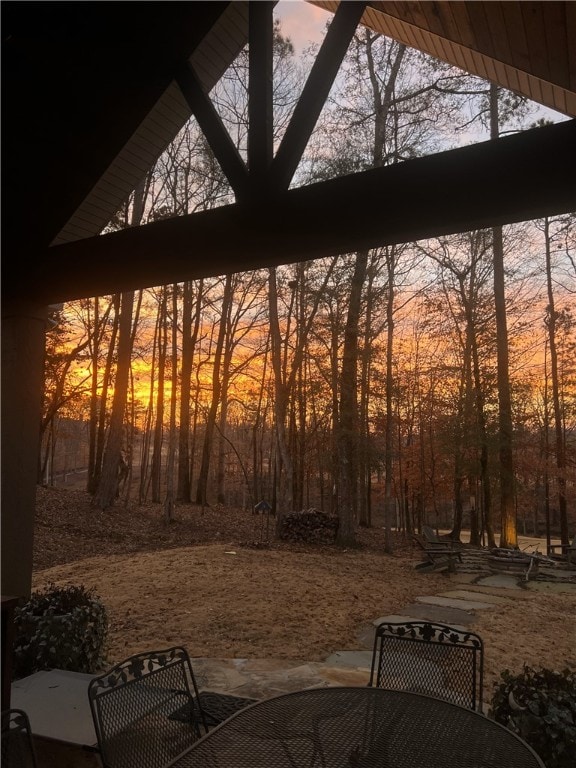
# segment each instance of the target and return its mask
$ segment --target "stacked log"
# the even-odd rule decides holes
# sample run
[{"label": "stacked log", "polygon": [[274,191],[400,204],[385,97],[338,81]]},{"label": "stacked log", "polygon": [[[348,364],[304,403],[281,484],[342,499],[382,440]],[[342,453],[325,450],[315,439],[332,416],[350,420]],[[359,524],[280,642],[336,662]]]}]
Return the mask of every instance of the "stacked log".
[{"label": "stacked log", "polygon": [[339,521],[336,515],[311,508],[307,510],[289,512],[283,516],[280,526],[279,538],[286,541],[320,544],[333,543],[336,539]]}]

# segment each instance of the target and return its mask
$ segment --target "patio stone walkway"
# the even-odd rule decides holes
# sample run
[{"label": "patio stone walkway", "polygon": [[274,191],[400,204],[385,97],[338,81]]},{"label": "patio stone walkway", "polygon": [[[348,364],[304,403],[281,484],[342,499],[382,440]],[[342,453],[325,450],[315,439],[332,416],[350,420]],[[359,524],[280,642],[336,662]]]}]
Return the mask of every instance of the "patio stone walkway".
[{"label": "patio stone walkway", "polygon": [[371,625],[359,628],[358,639],[361,650],[338,650],[321,662],[290,661],[279,659],[218,659],[194,658],[193,663],[200,688],[230,693],[251,698],[262,698],[307,687],[338,685],[366,685],[369,680],[375,626],[382,621],[428,620],[452,625],[460,629],[473,629],[479,611],[502,609],[513,597],[514,591],[528,589],[571,592],[576,592],[576,571],[556,572],[556,569],[542,569],[537,580],[526,582],[518,575],[494,574],[489,569],[480,567],[481,559],[475,558],[473,570],[465,557],[464,568],[446,577],[451,588],[436,595],[423,595],[394,615],[375,617]]}]

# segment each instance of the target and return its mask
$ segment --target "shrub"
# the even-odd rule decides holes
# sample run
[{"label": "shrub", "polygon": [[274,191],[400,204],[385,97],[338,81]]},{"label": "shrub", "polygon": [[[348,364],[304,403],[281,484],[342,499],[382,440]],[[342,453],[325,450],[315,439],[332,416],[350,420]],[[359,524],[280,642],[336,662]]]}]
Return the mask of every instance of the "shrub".
[{"label": "shrub", "polygon": [[496,683],[491,705],[490,716],[516,733],[534,749],[548,768],[573,768],[576,751],[576,671],[567,669],[559,672],[544,668],[535,669],[525,665],[522,674],[513,675],[507,670],[501,673],[502,683]]},{"label": "shrub", "polygon": [[108,633],[108,618],[106,609],[93,590],[86,589],[83,585],[59,587],[51,583],[43,590],[33,592],[29,600],[15,610],[13,677],[17,679],[27,676],[37,671],[54,668],[87,673],[96,673],[105,661],[104,651]]}]

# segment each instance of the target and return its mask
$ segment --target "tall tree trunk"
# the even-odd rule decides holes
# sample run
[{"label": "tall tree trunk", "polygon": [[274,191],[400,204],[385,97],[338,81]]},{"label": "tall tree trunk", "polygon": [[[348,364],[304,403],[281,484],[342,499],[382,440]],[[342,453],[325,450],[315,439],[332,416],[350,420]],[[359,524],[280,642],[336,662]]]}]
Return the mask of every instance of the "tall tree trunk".
[{"label": "tall tree trunk", "polygon": [[158,340],[160,330],[157,321],[155,326],[150,369],[150,377],[148,403],[143,431],[140,467],[139,499],[139,503],[143,504],[147,497],[150,478],[150,449],[153,431],[152,427],[154,418],[155,387],[156,381]]},{"label": "tall tree trunk", "polygon": [[118,476],[121,459],[124,419],[126,406],[132,349],[132,316],[134,300],[134,291],[127,291],[122,294],[120,304],[121,308],[118,343],[118,355],[113,399],[109,430],[99,485],[92,502],[93,506],[103,510],[113,505],[117,494],[118,486]]},{"label": "tall tree trunk", "polygon": [[543,432],[543,436],[542,440],[543,444],[544,472],[544,489],[545,497],[544,501],[547,550],[548,556],[551,552],[551,531],[550,508],[550,474],[549,470],[550,450],[549,440],[550,420],[550,415],[548,385],[548,365],[547,344],[545,344],[544,371],[544,405],[543,424],[542,428]]},{"label": "tall tree trunk", "polygon": [[394,437],[393,420],[394,422],[393,405],[393,351],[394,329],[394,293],[396,260],[394,246],[386,247],[386,260],[388,280],[388,294],[386,310],[387,324],[386,362],[385,384],[386,392],[385,396],[386,406],[385,441],[385,482],[384,493],[385,515],[385,540],[384,547],[386,553],[392,553],[393,549],[391,530],[395,515],[395,505],[393,495],[393,459]]},{"label": "tall tree trunk", "polygon": [[[482,242],[483,236],[481,232],[472,233],[471,245],[472,249],[472,257],[469,287],[467,291],[461,279],[460,284],[461,299],[465,311],[466,321],[466,336],[470,351],[471,376],[473,380],[470,384],[470,392],[474,394],[476,417],[477,444],[479,444],[478,461],[480,480],[482,491],[482,505],[475,499],[474,506],[471,510],[471,528],[470,543],[478,547],[481,542],[480,522],[485,530],[490,548],[495,546],[492,518],[490,481],[488,470],[488,438],[486,424],[485,403],[481,377],[478,342],[477,319],[477,308],[474,303],[478,301],[478,293],[476,276],[477,272],[476,268],[483,249]],[[475,482],[469,484],[469,492],[475,486]],[[482,511],[482,518],[478,519],[478,510]]]},{"label": "tall tree trunk", "polygon": [[560,398],[560,392],[558,368],[558,358],[556,340],[556,325],[558,316],[555,308],[551,261],[551,243],[549,221],[546,217],[544,224],[547,290],[548,297],[547,320],[547,325],[550,354],[550,361],[556,454],[556,475],[558,490],[558,499],[560,523],[561,544],[566,547],[570,545],[568,526],[566,489],[566,462],[564,436]]},{"label": "tall tree trunk", "polygon": [[331,327],[330,349],[331,395],[331,428],[330,432],[331,440],[331,448],[330,452],[331,462],[331,474],[332,486],[330,490],[330,510],[333,514],[337,514],[339,505],[338,492],[339,463],[338,450],[338,434],[339,412],[340,407],[339,398],[339,373],[338,360],[340,344],[339,341],[339,330],[340,322],[339,313],[338,310],[332,318]]},{"label": "tall tree trunk", "polygon": [[354,544],[358,501],[358,417],[357,386],[358,340],[362,292],[367,272],[368,251],[357,252],[354,271],[351,282],[348,312],[345,331],[340,386],[340,402],[338,432],[338,440],[340,465],[339,482],[339,519],[338,542],[343,545]]},{"label": "tall tree trunk", "polygon": [[482,522],[487,536],[488,546],[492,548],[496,546],[493,526],[490,479],[488,468],[488,436],[487,432],[484,399],[480,374],[480,369],[477,338],[474,333],[472,352],[475,396],[476,402],[476,414],[480,443],[480,455],[479,460],[482,503],[475,499],[476,510],[480,509],[482,514]]},{"label": "tall tree trunk", "polygon": [[[265,499],[264,494],[263,459],[263,453],[264,431],[266,422],[264,402],[265,398],[265,390],[267,385],[270,341],[270,331],[268,331],[264,352],[263,372],[262,379],[259,386],[257,404],[251,431],[253,491],[256,502],[268,500],[272,497]],[[269,467],[272,460],[270,455],[268,461]]]},{"label": "tall tree trunk", "polygon": [[[500,546],[504,548],[518,548],[517,529],[517,516],[515,502],[512,411],[509,372],[509,359],[505,291],[505,278],[502,227],[494,227],[493,234],[494,286],[497,340],[497,370],[499,413],[500,499],[500,513],[501,523]],[[497,139],[499,134],[498,115],[498,87],[494,84],[490,84],[490,113],[491,139]]]},{"label": "tall tree trunk", "polygon": [[180,400],[178,446],[177,499],[185,503],[190,503],[191,497],[189,442],[190,432],[190,411],[191,383],[193,352],[192,335],[192,281],[185,281],[182,290],[182,344],[180,390]]},{"label": "tall tree trunk", "polygon": [[[473,428],[473,398],[472,375],[472,330],[470,321],[468,317],[464,342],[462,346],[462,367],[458,408],[459,412],[458,423],[455,428],[456,435],[455,446],[456,451],[454,493],[454,519],[451,532],[451,537],[456,540],[460,540],[464,508],[463,501],[464,482],[465,477],[470,475],[470,458],[466,443],[473,442],[470,436],[474,434]],[[470,519],[471,543],[478,545],[479,535],[477,522],[471,510]]]},{"label": "tall tree trunk", "polygon": [[227,430],[228,410],[228,395],[230,383],[230,376],[232,352],[233,348],[232,343],[232,339],[227,335],[225,342],[221,377],[220,406],[218,433],[218,453],[216,486],[217,498],[218,503],[223,504],[227,503],[225,482],[226,476],[226,470],[225,461],[228,449],[228,442],[226,434]]},{"label": "tall tree trunk", "polygon": [[[89,427],[89,448],[87,482],[87,491],[92,494],[96,491],[98,474],[96,470],[97,465],[96,460],[98,425],[98,392],[99,370],[100,346],[101,335],[97,331],[93,337],[93,341],[91,349],[91,364],[92,368],[91,375],[90,414]],[[93,320],[94,328],[98,329],[100,324],[99,297],[94,297],[94,313]]]},{"label": "tall tree trunk", "polygon": [[[375,68],[371,46],[376,38],[366,29],[365,36],[368,70],[371,82],[375,118],[373,156],[373,167],[382,167],[388,159],[387,154],[387,141],[398,136],[398,115],[395,110],[395,90],[403,59],[406,53],[406,46],[402,44],[390,49],[390,70],[384,87],[381,92],[381,79]],[[385,462],[385,487],[384,491],[385,517],[385,553],[393,553],[391,530],[395,514],[395,507],[392,489],[393,421],[392,384],[392,352],[394,328],[393,314],[396,249],[392,246],[386,248],[386,259],[388,275],[387,332],[386,389]],[[388,120],[391,113],[393,117],[393,127],[392,136],[387,136]]]},{"label": "tall tree trunk", "polygon": [[100,395],[98,399],[98,421],[96,433],[96,441],[94,463],[92,470],[92,476],[88,482],[88,490],[94,493],[97,491],[100,482],[106,438],[107,414],[107,406],[116,342],[118,334],[120,314],[121,294],[113,295],[114,316],[112,330],[103,376]]},{"label": "tall tree trunk", "polygon": [[156,417],[153,429],[153,449],[151,465],[151,494],[153,503],[161,503],[161,478],[164,426],[165,399],[166,360],[167,354],[167,286],[163,286],[161,290],[161,298],[159,302],[157,328],[158,350],[157,365],[158,375],[156,405]]},{"label": "tall tree trunk", "polygon": [[280,509],[275,509],[277,520],[277,525],[280,526],[283,514],[292,510],[293,506],[292,492],[292,481],[293,467],[286,432],[286,417],[289,399],[288,386],[285,380],[286,370],[282,363],[282,346],[278,310],[278,302],[276,268],[272,266],[269,270],[269,314],[271,345],[271,355],[274,378],[274,406],[276,439],[278,453],[281,463],[280,471],[277,470],[277,502]]},{"label": "tall tree trunk", "polygon": [[166,466],[166,491],[164,501],[164,521],[169,524],[173,519],[175,504],[175,477],[177,432],[176,417],[178,382],[178,346],[177,342],[178,326],[178,287],[175,283],[172,287],[171,358],[170,418],[169,427],[168,452]]},{"label": "tall tree trunk", "polygon": [[[102,388],[100,416],[95,455],[94,474],[89,484],[96,490],[91,504],[102,509],[112,506],[118,493],[119,473],[124,461],[122,454],[123,433],[135,329],[132,329],[135,291],[128,291],[114,297],[116,308],[116,314]],[[147,185],[149,178],[145,178],[137,185],[134,194],[129,226],[136,226],[140,224],[143,216]],[[114,391],[109,429],[106,441],[104,440],[105,430],[106,401],[111,374],[116,332],[118,333],[118,343]],[[128,225],[128,207],[126,207],[123,227]]]},{"label": "tall tree trunk", "polygon": [[[126,451],[122,455],[119,492],[122,494],[122,503],[127,507],[130,499],[133,476],[136,427],[136,402],[134,376],[134,371],[132,366],[130,366],[129,376],[130,396],[130,401],[129,408],[126,415],[126,440],[125,445]],[[131,344],[132,350],[134,347],[142,304],[144,290],[138,290],[136,305],[134,312]]]},{"label": "tall tree trunk", "polygon": [[[293,485],[294,465],[289,443],[289,437],[286,430],[286,423],[291,395],[294,391],[299,368],[303,365],[304,355],[311,328],[314,322],[322,296],[329,282],[337,261],[337,257],[331,260],[326,270],[321,284],[315,292],[307,317],[301,316],[290,364],[288,357],[288,333],[283,347],[278,312],[278,296],[276,267],[270,267],[268,274],[269,317],[272,365],[274,378],[274,406],[276,439],[278,455],[276,467],[277,499],[280,509],[273,509],[276,513],[277,531],[282,524],[282,514],[293,509]],[[294,292],[300,283],[304,292],[305,264],[298,266],[298,279],[292,288]]]},{"label": "tall tree trunk", "polygon": [[179,429],[178,480],[177,498],[185,503],[190,503],[192,496],[191,458],[191,416],[190,405],[192,389],[192,377],[193,361],[200,327],[204,281],[200,279],[196,284],[197,291],[194,315],[194,321],[192,325],[192,282],[185,282],[183,290],[183,325],[181,387]]},{"label": "tall tree trunk", "polygon": [[365,324],[360,362],[361,369],[360,382],[359,413],[359,478],[360,482],[358,520],[360,527],[371,527],[372,522],[371,513],[371,478],[372,460],[370,448],[370,425],[369,410],[371,386],[372,364],[373,357],[371,343],[373,339],[372,317],[374,306],[374,281],[376,272],[373,259],[367,273],[366,307],[365,314]]},{"label": "tall tree trunk", "polygon": [[225,281],[221,315],[213,366],[212,379],[212,391],[211,402],[206,423],[202,454],[202,460],[199,474],[196,499],[197,504],[204,506],[207,504],[207,492],[213,442],[213,438],[221,392],[221,372],[224,342],[226,333],[226,326],[230,313],[233,292],[232,283],[232,274],[227,274]]}]

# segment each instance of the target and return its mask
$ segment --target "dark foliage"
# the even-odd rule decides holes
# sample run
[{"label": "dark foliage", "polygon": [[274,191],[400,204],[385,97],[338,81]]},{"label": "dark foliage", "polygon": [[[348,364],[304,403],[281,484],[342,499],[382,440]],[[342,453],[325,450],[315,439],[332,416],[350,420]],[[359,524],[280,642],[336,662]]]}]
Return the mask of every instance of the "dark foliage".
[{"label": "dark foliage", "polygon": [[106,608],[95,593],[81,585],[59,587],[50,583],[44,590],[33,592],[29,600],[15,610],[14,679],[19,679],[40,670],[53,668],[86,673],[96,673],[104,663],[104,653],[108,632],[108,618]]},{"label": "dark foliage", "polygon": [[558,672],[543,668],[532,668],[525,665],[522,674],[512,675],[507,669],[500,674],[503,682],[495,684],[490,714],[494,719],[519,735],[536,751],[548,768],[573,768],[576,755],[576,671],[568,669]]}]

